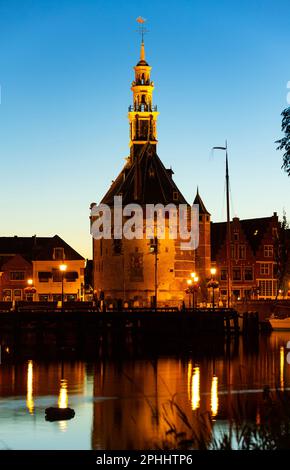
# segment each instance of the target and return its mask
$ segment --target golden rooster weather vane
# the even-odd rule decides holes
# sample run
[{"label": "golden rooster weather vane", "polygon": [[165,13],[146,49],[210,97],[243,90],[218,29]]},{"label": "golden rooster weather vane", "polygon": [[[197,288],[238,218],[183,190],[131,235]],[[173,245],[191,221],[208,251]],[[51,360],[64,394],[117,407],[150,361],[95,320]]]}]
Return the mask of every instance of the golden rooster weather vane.
[{"label": "golden rooster weather vane", "polygon": [[135,20],[138,22],[139,26],[138,32],[141,34],[142,42],[144,42],[144,34],[145,34],[149,31],[145,28],[144,24],[146,21],[146,19],[145,19],[140,16]]}]

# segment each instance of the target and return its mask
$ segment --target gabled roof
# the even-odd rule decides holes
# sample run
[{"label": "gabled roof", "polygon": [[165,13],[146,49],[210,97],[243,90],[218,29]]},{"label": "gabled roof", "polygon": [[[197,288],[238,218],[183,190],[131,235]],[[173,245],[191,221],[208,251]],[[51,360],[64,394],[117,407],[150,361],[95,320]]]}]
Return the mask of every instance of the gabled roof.
[{"label": "gabled roof", "polygon": [[4,271],[8,269],[9,269],[9,267],[17,266],[21,265],[22,267],[24,266],[32,268],[32,265],[30,261],[29,261],[24,257],[20,254],[13,255],[15,256],[0,257],[0,268],[4,270]]},{"label": "gabled roof", "polygon": [[210,214],[207,210],[199,194],[199,191],[197,187],[197,192],[196,196],[194,200],[194,204],[198,204],[199,206],[199,214],[206,215],[210,215]]},{"label": "gabled roof", "polygon": [[11,258],[11,256],[1,256],[0,254],[0,271],[1,269]]},{"label": "gabled roof", "polygon": [[271,225],[272,221],[272,217],[267,217],[263,218],[251,219],[242,220],[241,222],[243,230],[255,254],[258,249],[266,232]]},{"label": "gabled roof", "polygon": [[[165,205],[169,203],[180,204],[187,204],[187,202],[175,184],[169,172],[164,166],[157,154],[154,146],[146,142],[138,156],[134,158],[133,162],[128,161],[104,197],[101,202],[112,207],[114,196],[122,195],[123,200],[123,204],[138,203],[142,205],[151,203],[152,204],[161,203]],[[178,201],[175,197],[178,192]]]},{"label": "gabled roof", "polygon": [[49,260],[53,259],[53,248],[64,248],[65,259],[70,260],[83,260],[84,258],[62,239],[57,235],[51,237],[20,237],[16,236],[12,237],[0,237],[0,256],[5,258],[19,254],[29,261],[34,260]]},{"label": "gabled roof", "polygon": [[[239,220],[241,227],[248,241],[253,252],[256,253],[260,246],[263,238],[265,234],[271,225],[274,217],[264,217],[266,218],[247,219],[243,220]],[[217,223],[211,223],[211,254],[212,260],[216,260],[217,254],[222,245],[226,240],[226,222],[221,222]],[[233,223],[231,220],[231,228]]]}]

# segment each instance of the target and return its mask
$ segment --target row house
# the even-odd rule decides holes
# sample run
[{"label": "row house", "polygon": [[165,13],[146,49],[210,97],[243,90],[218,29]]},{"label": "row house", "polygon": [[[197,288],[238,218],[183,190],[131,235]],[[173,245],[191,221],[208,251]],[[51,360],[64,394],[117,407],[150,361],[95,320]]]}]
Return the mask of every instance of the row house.
[{"label": "row house", "polygon": [[[64,300],[69,301],[80,300],[84,300],[84,274],[85,262],[84,258],[62,239],[57,235],[50,237],[20,237],[16,236],[12,237],[0,237],[0,301],[11,301],[11,302],[23,300],[36,301],[57,301],[61,300],[62,290],[64,294]],[[62,264],[64,271],[60,269]]]},{"label": "row house", "polygon": [[[262,218],[242,220],[236,217],[231,221],[231,264],[232,300],[249,299],[272,299],[279,295],[279,275],[280,263],[279,254],[280,250],[279,245],[280,241],[281,225],[278,219],[277,213],[274,212],[273,216]],[[224,221],[223,223],[212,223],[211,228],[211,250],[212,262],[216,265],[219,284],[220,298],[224,301],[227,297],[227,274],[226,235],[227,225]]]}]

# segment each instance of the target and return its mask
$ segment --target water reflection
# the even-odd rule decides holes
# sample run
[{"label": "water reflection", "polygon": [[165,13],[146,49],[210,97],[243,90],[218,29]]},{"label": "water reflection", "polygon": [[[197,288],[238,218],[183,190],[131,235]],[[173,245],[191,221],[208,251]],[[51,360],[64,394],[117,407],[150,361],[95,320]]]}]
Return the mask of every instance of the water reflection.
[{"label": "water reflection", "polygon": [[280,348],[280,387],[283,392],[284,389],[284,348],[282,345]]},{"label": "water reflection", "polygon": [[33,390],[33,361],[29,359],[27,369],[27,388],[26,401],[26,405],[28,409],[30,414],[33,414],[34,409]]},{"label": "water reflection", "polygon": [[[59,408],[64,409],[68,407],[68,387],[67,380],[65,379],[61,379],[60,389],[59,393],[58,402],[58,406]],[[67,421],[65,420],[60,420],[62,421],[58,421],[58,423],[60,430],[64,432],[65,431],[67,430]]]},{"label": "water reflection", "polygon": [[192,375],[191,382],[191,404],[192,410],[197,410],[200,406],[200,369],[199,367],[195,367]]},{"label": "water reflection", "polygon": [[[152,448],[166,438],[169,424],[173,419],[178,431],[187,431],[186,425],[172,411],[172,400],[174,400],[190,421],[198,435],[201,431],[200,415],[208,413],[214,418],[214,426],[208,425],[208,434],[217,435],[219,426],[234,420],[236,409],[250,422],[261,423],[261,403],[263,399],[263,389],[266,384],[274,391],[277,384],[284,391],[290,386],[290,366],[285,358],[287,343],[290,339],[290,335],[275,333],[260,338],[258,348],[251,349],[244,338],[240,338],[237,354],[230,357],[226,353],[207,356],[200,351],[196,354],[190,352],[187,357],[157,357],[153,360],[143,359],[109,359],[84,362],[79,360],[63,361],[16,361],[13,365],[3,363],[0,368],[0,435],[10,448],[51,448],[135,449]],[[76,413],[74,420],[55,423],[46,422],[44,418],[44,408],[57,405],[60,409],[72,406]]]},{"label": "water reflection", "polygon": [[217,415],[218,411],[218,406],[219,402],[218,395],[218,378],[217,376],[213,376],[212,378],[211,391],[211,412],[213,417],[215,417]]},{"label": "water reflection", "polygon": [[58,400],[58,407],[63,409],[68,407],[68,396],[67,385],[67,381],[66,379],[62,379],[61,382]]}]

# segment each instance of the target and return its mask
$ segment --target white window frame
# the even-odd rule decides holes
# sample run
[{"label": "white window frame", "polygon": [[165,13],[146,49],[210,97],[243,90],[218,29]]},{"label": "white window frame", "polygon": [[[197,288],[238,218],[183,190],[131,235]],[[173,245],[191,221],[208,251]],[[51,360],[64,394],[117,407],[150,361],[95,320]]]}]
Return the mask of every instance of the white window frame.
[{"label": "white window frame", "polygon": [[271,264],[269,263],[260,263],[260,275],[270,275],[270,268]]},{"label": "white window frame", "polygon": [[264,245],[264,257],[267,258],[272,258],[273,256],[273,245],[267,244],[268,245]]},{"label": "white window frame", "polygon": [[267,297],[268,298],[272,298],[273,296],[273,280],[271,279],[260,279],[258,280],[259,292],[259,298],[263,298]]}]

